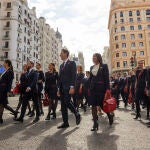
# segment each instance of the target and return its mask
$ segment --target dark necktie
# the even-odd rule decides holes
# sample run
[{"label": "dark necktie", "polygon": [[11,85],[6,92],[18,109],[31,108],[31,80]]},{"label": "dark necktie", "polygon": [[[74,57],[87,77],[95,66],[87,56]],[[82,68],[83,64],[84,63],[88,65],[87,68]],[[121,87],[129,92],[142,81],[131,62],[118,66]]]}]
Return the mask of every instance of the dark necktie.
[{"label": "dark necktie", "polygon": [[63,70],[65,66],[65,62],[63,62],[62,66],[62,70]]}]

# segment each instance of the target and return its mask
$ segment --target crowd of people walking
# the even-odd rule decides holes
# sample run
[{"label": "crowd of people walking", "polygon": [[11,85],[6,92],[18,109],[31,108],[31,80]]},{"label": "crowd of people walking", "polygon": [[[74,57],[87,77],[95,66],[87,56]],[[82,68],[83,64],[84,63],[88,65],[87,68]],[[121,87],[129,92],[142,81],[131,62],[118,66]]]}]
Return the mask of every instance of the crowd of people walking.
[{"label": "crowd of people walking", "polygon": [[[57,129],[65,128],[69,128],[68,113],[68,109],[74,114],[75,118],[76,124],[79,125],[81,121],[81,117],[79,109],[81,107],[85,113],[87,111],[87,107],[91,108],[92,115],[93,119],[93,126],[91,131],[95,131],[98,130],[98,114],[102,115],[103,105],[106,95],[111,93],[116,100],[118,110],[120,106],[120,100],[122,99],[124,103],[124,107],[127,108],[128,104],[131,104],[133,111],[136,107],[136,115],[134,119],[138,119],[141,118],[141,113],[140,104],[143,108],[147,107],[147,118],[149,118],[150,96],[150,69],[144,69],[142,61],[138,61],[138,68],[135,70],[131,70],[128,74],[124,72],[122,77],[121,73],[113,74],[110,78],[107,64],[103,64],[102,58],[100,54],[96,53],[93,56],[93,66],[91,66],[90,71],[86,71],[86,75],[84,74],[83,69],[81,65],[76,66],[74,61],[69,60],[69,51],[66,49],[62,49],[60,56],[63,62],[60,66],[59,73],[56,69],[54,63],[49,63],[48,70],[45,74],[41,69],[41,64],[37,62],[36,65],[36,69],[34,69],[34,64],[32,61],[28,61],[23,67],[23,71],[20,78],[19,91],[20,94],[18,104],[15,111],[8,104],[8,97],[10,92],[14,77],[13,68],[12,64],[10,60],[5,60],[4,63],[5,71],[0,77],[0,124],[4,123],[3,122],[3,116],[4,108],[10,111],[13,116],[14,114],[14,121],[18,122],[23,123],[27,107],[28,109],[27,115],[31,117],[35,116],[33,123],[39,122],[41,115],[44,115],[42,100],[42,91],[44,91],[44,96],[48,101],[48,108],[45,120],[57,119],[57,111],[58,100],[61,104],[61,110],[63,123]],[[107,112],[108,119],[111,126],[114,121],[114,112]],[[30,102],[30,101],[32,101],[32,106]],[[150,126],[150,123],[147,124]]]}]

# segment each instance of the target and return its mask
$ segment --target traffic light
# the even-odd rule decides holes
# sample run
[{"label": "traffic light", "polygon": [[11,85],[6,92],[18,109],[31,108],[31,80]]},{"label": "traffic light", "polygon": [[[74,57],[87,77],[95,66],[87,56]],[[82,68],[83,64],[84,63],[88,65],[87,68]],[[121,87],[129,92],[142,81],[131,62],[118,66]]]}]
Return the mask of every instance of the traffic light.
[{"label": "traffic light", "polygon": [[131,67],[134,67],[134,57],[131,57],[130,60]]}]

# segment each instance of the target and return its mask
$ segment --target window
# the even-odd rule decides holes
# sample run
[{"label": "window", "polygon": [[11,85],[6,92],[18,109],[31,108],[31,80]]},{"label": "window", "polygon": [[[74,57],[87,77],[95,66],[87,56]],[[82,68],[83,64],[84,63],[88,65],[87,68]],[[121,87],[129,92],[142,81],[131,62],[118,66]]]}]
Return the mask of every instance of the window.
[{"label": "window", "polygon": [[150,29],[150,25],[147,25],[147,28]]},{"label": "window", "polygon": [[131,47],[135,47],[135,42],[132,42],[131,45]]},{"label": "window", "polygon": [[130,30],[134,30],[134,26],[130,26]]},{"label": "window", "polygon": [[142,34],[138,34],[138,36],[141,40],[143,37],[143,35]]},{"label": "window", "polygon": [[118,40],[118,36],[115,36],[115,41]]},{"label": "window", "polygon": [[117,68],[121,67],[120,66],[120,62],[117,62]]},{"label": "window", "polygon": [[124,23],[124,19],[120,19],[120,23]]},{"label": "window", "polygon": [[124,51],[122,54],[123,57],[126,57],[127,55],[126,51],[125,53]]},{"label": "window", "polygon": [[140,42],[139,45],[139,47],[143,47],[144,46],[143,42]]},{"label": "window", "polygon": [[114,29],[115,33],[117,32],[117,28]]},{"label": "window", "polygon": [[148,37],[150,37],[150,33],[148,33]]},{"label": "window", "polygon": [[123,12],[120,12],[120,17],[123,17]]},{"label": "window", "polygon": [[142,30],[142,26],[140,25],[138,25],[138,30]]},{"label": "window", "polygon": [[115,24],[117,24],[117,20],[115,20]]},{"label": "window", "polygon": [[122,48],[126,48],[126,43],[122,43]]},{"label": "window", "polygon": [[123,67],[126,68],[127,66],[127,61],[123,61]]},{"label": "window", "polygon": [[119,57],[119,53],[116,53],[116,57]]},{"label": "window", "polygon": [[7,8],[11,8],[11,2],[8,2],[7,4]]},{"label": "window", "polygon": [[146,10],[146,15],[150,15],[150,10]]},{"label": "window", "polygon": [[9,31],[6,31],[5,37],[9,37]]},{"label": "window", "polygon": [[126,39],[125,35],[121,35],[121,39],[123,40]]},{"label": "window", "polygon": [[129,18],[129,22],[133,22],[133,18]]},{"label": "window", "polygon": [[8,52],[4,52],[4,58],[8,58]]},{"label": "window", "polygon": [[132,40],[135,39],[135,35],[133,34],[130,35],[130,36]]},{"label": "window", "polygon": [[7,40],[5,43],[5,48],[9,48],[9,42]]},{"label": "window", "polygon": [[132,11],[129,11],[129,16],[132,16]]},{"label": "window", "polygon": [[10,17],[11,16],[11,12],[7,12],[7,17]]},{"label": "window", "polygon": [[24,41],[26,44],[26,37],[24,37]]},{"label": "window", "polygon": [[8,22],[10,21],[6,22],[6,27],[10,27],[10,22]]},{"label": "window", "polygon": [[123,25],[121,28],[121,31],[125,31],[125,27]]},{"label": "window", "polygon": [[115,12],[115,18],[117,18],[117,14]]},{"label": "window", "polygon": [[136,13],[138,17],[139,15],[140,17],[140,11],[138,9]]},{"label": "window", "polygon": [[24,10],[24,14],[26,15],[27,14],[27,10]]},{"label": "window", "polygon": [[150,21],[150,17],[147,17],[146,20],[149,21]]},{"label": "window", "polygon": [[140,51],[140,55],[143,56],[144,55],[144,51]]},{"label": "window", "polygon": [[139,22],[141,22],[141,18],[138,17],[137,20]]}]

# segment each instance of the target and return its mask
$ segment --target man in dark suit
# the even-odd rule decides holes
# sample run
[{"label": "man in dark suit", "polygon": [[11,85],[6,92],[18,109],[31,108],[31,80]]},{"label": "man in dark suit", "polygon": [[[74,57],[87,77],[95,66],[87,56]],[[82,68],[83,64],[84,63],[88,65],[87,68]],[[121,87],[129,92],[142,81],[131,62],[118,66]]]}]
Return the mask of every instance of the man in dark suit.
[{"label": "man in dark suit", "polygon": [[71,95],[73,95],[75,91],[74,86],[75,88],[76,72],[76,65],[74,61],[71,61],[68,59],[69,55],[69,51],[65,49],[62,49],[60,56],[63,62],[60,67],[59,79],[58,86],[58,91],[57,95],[60,96],[61,102],[61,109],[62,113],[63,123],[62,125],[58,126],[58,129],[63,128],[65,128],[69,127],[68,118],[68,107],[71,111],[71,112],[75,114],[76,119],[76,123],[77,125],[80,124],[81,118],[79,113],[74,106],[72,101],[71,100]]},{"label": "man in dark suit", "polygon": [[28,103],[29,100],[32,99],[36,110],[36,116],[34,120],[33,121],[34,123],[39,121],[40,112],[39,111],[38,95],[37,88],[37,84],[38,76],[37,71],[33,69],[34,65],[35,64],[31,61],[30,60],[27,64],[28,68],[28,72],[26,73],[27,81],[26,89],[25,94],[24,93],[22,100],[23,98],[23,101],[21,111],[20,117],[18,119],[14,119],[16,120],[14,121],[23,122],[23,120],[26,110]]}]

